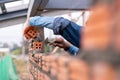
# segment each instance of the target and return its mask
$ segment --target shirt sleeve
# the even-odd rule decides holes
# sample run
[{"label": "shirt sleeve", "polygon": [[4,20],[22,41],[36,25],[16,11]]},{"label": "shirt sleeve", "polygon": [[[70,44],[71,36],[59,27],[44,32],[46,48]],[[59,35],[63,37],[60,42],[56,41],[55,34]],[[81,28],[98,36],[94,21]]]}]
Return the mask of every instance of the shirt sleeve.
[{"label": "shirt sleeve", "polygon": [[30,25],[32,26],[41,27],[45,27],[51,29],[53,29],[53,23],[55,18],[51,17],[43,16],[45,17],[38,16],[34,16],[36,17],[31,17],[30,20]]},{"label": "shirt sleeve", "polygon": [[53,26],[53,30],[54,34],[60,34],[62,36],[68,41],[75,46],[79,48],[80,48],[81,42],[80,44],[81,40],[81,31],[83,27],[78,25],[75,23],[71,21],[69,21],[69,20],[62,17],[59,17],[55,18]]},{"label": "shirt sleeve", "polygon": [[80,49],[74,46],[72,44],[68,50],[69,53],[73,55],[77,55],[77,54],[79,50]]}]

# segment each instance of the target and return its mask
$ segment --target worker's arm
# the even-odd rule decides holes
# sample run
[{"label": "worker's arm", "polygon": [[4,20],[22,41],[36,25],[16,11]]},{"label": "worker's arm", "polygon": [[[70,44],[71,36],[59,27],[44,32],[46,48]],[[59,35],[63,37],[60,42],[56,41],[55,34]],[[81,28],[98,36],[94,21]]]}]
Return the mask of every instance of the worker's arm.
[{"label": "worker's arm", "polygon": [[47,28],[52,29],[54,33],[54,34],[58,35],[57,34],[61,35],[67,40],[75,46],[79,48],[80,48],[80,43],[79,45],[81,38],[80,40],[81,31],[82,27],[71,21],[70,21],[67,19],[60,17],[55,18],[51,17],[46,17],[34,16],[36,17],[32,17],[30,20],[30,24],[31,26],[35,26],[39,27],[43,26]]},{"label": "worker's arm", "polygon": [[52,43],[50,43],[50,45],[57,46],[64,49],[66,51],[67,51],[72,55],[76,55],[78,53],[79,49],[79,48],[76,47],[71,44],[67,41],[62,38],[63,37],[58,37],[57,39],[56,37]]}]

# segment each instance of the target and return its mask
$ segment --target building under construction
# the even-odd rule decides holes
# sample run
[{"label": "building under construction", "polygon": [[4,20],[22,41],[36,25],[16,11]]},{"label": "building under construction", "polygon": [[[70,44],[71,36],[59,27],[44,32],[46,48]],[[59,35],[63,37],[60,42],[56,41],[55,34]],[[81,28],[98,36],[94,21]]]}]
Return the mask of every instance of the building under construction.
[{"label": "building under construction", "polygon": [[[28,6],[24,5],[19,7],[20,8],[19,10],[7,11],[6,6],[5,8],[5,3],[12,2],[21,1],[19,0],[2,0],[0,3],[1,8],[0,21],[1,27],[6,27],[9,25],[13,25],[21,23],[25,23],[24,27],[23,32],[24,39],[28,42],[28,48],[29,64],[28,66],[29,80],[120,80],[120,45],[120,22],[119,24],[120,16],[120,0],[30,0]],[[63,46],[58,45],[56,45],[61,43],[56,41],[56,33],[57,35],[61,35],[65,42],[67,41],[71,45],[76,46],[73,48],[76,52],[72,55],[69,51],[71,47],[67,48]],[[56,24],[57,20],[55,21],[53,26],[51,27],[49,28],[53,30],[54,31],[49,31],[46,26],[47,26],[52,23],[45,23],[48,21],[49,22],[53,21],[51,20],[54,19],[58,19],[56,18],[61,17],[65,19],[66,20],[62,20]],[[34,17],[43,17],[44,19],[40,18],[39,20]],[[75,26],[79,26],[80,24],[80,29]],[[68,27],[64,27],[63,25],[64,24]],[[43,21],[44,26],[40,24],[42,24]],[[55,24],[57,26],[53,27]],[[77,13],[77,14],[73,14],[73,13]],[[67,18],[65,14],[67,14]],[[44,16],[48,16],[47,18]],[[65,22],[69,22],[68,24]],[[75,17],[78,15],[80,16]],[[73,28],[70,27],[72,26]],[[68,43],[63,43],[66,44]],[[76,50],[77,47],[77,52]]]}]

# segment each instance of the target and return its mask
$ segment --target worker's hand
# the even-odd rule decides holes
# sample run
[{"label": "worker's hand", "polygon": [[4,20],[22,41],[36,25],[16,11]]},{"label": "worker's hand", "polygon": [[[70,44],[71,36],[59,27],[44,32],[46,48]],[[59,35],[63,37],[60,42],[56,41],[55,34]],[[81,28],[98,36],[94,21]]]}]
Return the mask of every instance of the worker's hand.
[{"label": "worker's hand", "polygon": [[69,49],[71,45],[70,43],[66,41],[62,38],[61,37],[59,38],[55,38],[55,40],[51,43],[49,44],[51,45],[61,47],[59,48]]},{"label": "worker's hand", "polygon": [[45,27],[51,29],[53,29],[53,23],[55,18],[51,17],[49,17],[43,16],[45,17],[38,16],[34,16],[36,17],[32,17],[29,19],[27,24],[30,26],[41,27]]}]

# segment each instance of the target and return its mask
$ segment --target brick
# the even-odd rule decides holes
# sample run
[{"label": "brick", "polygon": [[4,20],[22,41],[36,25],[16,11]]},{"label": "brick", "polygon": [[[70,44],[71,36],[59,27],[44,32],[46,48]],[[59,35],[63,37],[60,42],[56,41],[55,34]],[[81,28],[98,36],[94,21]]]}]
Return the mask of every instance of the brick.
[{"label": "brick", "polygon": [[[118,16],[120,16],[120,12],[118,13],[119,15],[117,15],[118,19],[118,20],[115,21],[117,21],[116,26],[117,26],[115,30],[114,28],[114,35],[113,40],[115,44],[114,45],[115,48],[114,49],[118,52],[120,52],[120,22],[118,21],[120,21],[120,17]],[[119,5],[119,7],[120,7],[120,6]]]},{"label": "brick", "polygon": [[[72,60],[72,61],[68,63],[68,68],[71,70],[75,70],[82,67],[82,69],[89,67],[88,66],[84,61],[76,59]],[[73,64],[74,64],[74,65],[73,66]],[[77,68],[74,68],[75,67]]]},{"label": "brick", "polygon": [[42,65],[42,70],[45,71],[46,67],[45,69],[45,65]]},{"label": "brick", "polygon": [[45,61],[46,56],[44,54],[42,57],[42,61]]},{"label": "brick", "polygon": [[48,73],[50,70],[49,66],[44,66],[44,71]]},{"label": "brick", "polygon": [[33,58],[36,63],[39,63],[39,54],[34,54],[34,57]]},{"label": "brick", "polygon": [[88,76],[89,72],[89,67],[84,61],[80,60],[75,60],[71,61],[68,65],[69,72],[70,78],[72,80],[89,80],[89,74]]},{"label": "brick", "polygon": [[44,54],[39,54],[39,63],[38,64],[41,69],[42,67],[42,55]]},{"label": "brick", "polygon": [[42,65],[45,65],[46,62],[44,61],[42,61]]},{"label": "brick", "polygon": [[58,74],[57,79],[58,80],[69,80],[68,77],[68,75],[60,74]]},{"label": "brick", "polygon": [[41,76],[41,73],[38,69],[38,80],[40,80]]},{"label": "brick", "polygon": [[52,67],[50,68],[56,68],[57,67],[57,63],[55,62],[56,61],[52,62],[50,66]]},{"label": "brick", "polygon": [[31,38],[35,38],[37,35],[34,31],[30,30],[29,30],[27,34],[31,36]]},{"label": "brick", "polygon": [[30,74],[29,75],[29,80],[34,80],[33,76]]},{"label": "brick", "polygon": [[56,76],[58,72],[57,71],[57,65],[56,61],[53,60],[50,65],[51,69],[50,67],[50,72],[51,76]]},{"label": "brick", "polygon": [[50,56],[46,56],[45,60],[46,62],[50,62],[50,58],[51,60]]},{"label": "brick", "polygon": [[38,69],[36,68],[34,68],[34,76],[37,80],[38,76]]},{"label": "brick", "polygon": [[40,62],[39,64],[39,68],[42,68],[42,64]]},{"label": "brick", "polygon": [[49,76],[45,75],[45,80],[51,80]]},{"label": "brick", "polygon": [[58,67],[57,69],[58,73],[62,73],[61,72],[65,74],[69,73],[68,72],[68,71],[67,67]]},{"label": "brick", "polygon": [[25,36],[27,40],[30,40],[31,38],[32,37],[27,34],[23,35]]},{"label": "brick", "polygon": [[86,25],[86,26],[83,31],[83,35],[82,38],[83,36],[82,40],[83,38],[82,43],[83,49],[88,50],[101,49],[103,50],[108,48],[110,43],[111,37],[111,29],[112,31],[111,23],[112,19],[111,18],[111,11],[108,5],[99,5],[94,8],[93,9],[93,13],[91,13],[91,14]]},{"label": "brick", "polygon": [[57,61],[59,67],[60,66],[66,66],[68,61],[69,61],[69,58],[67,57],[62,56],[60,57],[59,57]]},{"label": "brick", "polygon": [[80,75],[76,74],[70,74],[69,77],[70,75],[69,79],[72,80],[90,80],[88,79],[81,79],[83,78],[78,76]]},{"label": "brick", "polygon": [[92,69],[91,75],[92,73],[93,78],[92,76],[93,79],[91,80],[115,80],[116,78],[116,73],[112,66],[108,64],[104,63],[97,62],[99,63],[94,63],[91,68],[92,68],[91,71]]},{"label": "brick", "polygon": [[38,54],[34,54],[34,58],[38,58],[37,59],[39,58],[39,54],[37,53]]},{"label": "brick", "polygon": [[44,74],[42,72],[41,75],[40,79],[42,80],[46,79],[44,77]]},{"label": "brick", "polygon": [[42,47],[42,42],[33,42],[33,50],[40,49],[41,51]]},{"label": "brick", "polygon": [[39,33],[36,27],[26,27],[24,31],[24,35],[27,40],[29,40],[35,38]]}]

